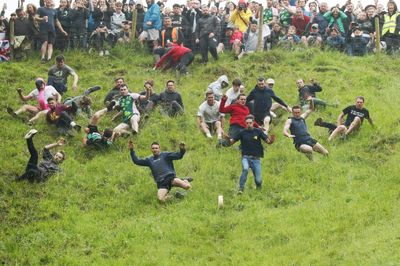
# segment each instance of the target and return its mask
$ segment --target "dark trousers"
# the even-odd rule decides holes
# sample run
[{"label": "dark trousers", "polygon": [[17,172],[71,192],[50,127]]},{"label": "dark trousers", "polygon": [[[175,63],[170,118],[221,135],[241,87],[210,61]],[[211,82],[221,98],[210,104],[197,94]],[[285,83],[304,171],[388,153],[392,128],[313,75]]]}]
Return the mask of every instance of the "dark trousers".
[{"label": "dark trousers", "polygon": [[218,58],[218,56],[216,48],[211,48],[210,45],[210,37],[209,39],[208,35],[202,35],[204,36],[200,37],[200,52],[202,57],[202,61],[203,63],[207,63],[208,61],[208,50],[216,61]]},{"label": "dark trousers", "polygon": [[184,75],[187,71],[187,67],[193,62],[194,58],[194,54],[191,52],[187,52],[189,53],[184,54],[181,58],[179,62],[179,63],[176,68],[180,71],[181,74],[182,72]]},{"label": "dark trousers", "polygon": [[33,140],[34,139],[31,138],[27,139],[27,146],[30,154],[30,158],[27,164],[25,171],[25,173],[17,178],[18,181],[21,180],[27,179],[31,182],[35,181],[35,179],[39,179],[40,177],[40,173],[41,173],[37,166],[38,164],[38,153],[35,147],[34,148]]},{"label": "dark trousers", "polygon": [[176,101],[172,101],[169,105],[163,106],[162,111],[165,115],[166,114],[171,117],[179,115],[184,113],[184,110],[182,106]]},{"label": "dark trousers", "polygon": [[57,128],[68,129],[72,126],[70,125],[73,120],[69,114],[67,112],[63,111],[64,112],[61,112],[57,121],[56,120],[56,124]]},{"label": "dark trousers", "polygon": [[335,124],[327,122],[319,122],[319,123],[314,125],[318,126],[323,127],[328,129],[328,133],[330,134],[338,127]]}]

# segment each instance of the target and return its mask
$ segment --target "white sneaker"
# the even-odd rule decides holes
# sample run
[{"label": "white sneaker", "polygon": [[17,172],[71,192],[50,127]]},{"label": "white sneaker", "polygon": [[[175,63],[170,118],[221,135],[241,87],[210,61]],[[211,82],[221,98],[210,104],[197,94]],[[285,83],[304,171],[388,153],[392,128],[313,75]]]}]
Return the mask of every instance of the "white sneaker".
[{"label": "white sneaker", "polygon": [[35,129],[31,129],[25,136],[24,138],[27,139],[29,139],[33,137],[38,131]]},{"label": "white sneaker", "polygon": [[110,55],[109,51],[107,50],[105,50],[104,55],[106,56]]},{"label": "white sneaker", "polygon": [[102,51],[101,52],[100,50],[99,55],[101,58],[104,54],[104,52]]}]

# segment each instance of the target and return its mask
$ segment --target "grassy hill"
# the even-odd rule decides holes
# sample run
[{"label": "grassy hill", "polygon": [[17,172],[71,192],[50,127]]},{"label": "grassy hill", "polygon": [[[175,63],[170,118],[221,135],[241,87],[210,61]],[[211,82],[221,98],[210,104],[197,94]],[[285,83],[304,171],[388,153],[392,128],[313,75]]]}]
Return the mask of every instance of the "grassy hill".
[{"label": "grassy hill", "polygon": [[[182,176],[194,176],[193,188],[184,200],[175,200],[164,206],[157,203],[155,185],[147,168],[135,166],[131,162],[127,148],[127,139],[120,138],[112,149],[97,154],[81,147],[81,135],[68,139],[65,149],[68,157],[62,166],[64,172],[53,177],[46,183],[32,184],[14,181],[15,176],[23,172],[28,158],[28,153],[23,136],[30,127],[12,118],[4,111],[7,106],[17,107],[21,104],[14,89],[21,87],[28,93],[34,86],[33,80],[39,76],[46,77],[49,64],[41,65],[36,57],[24,62],[0,65],[1,92],[0,117],[2,122],[0,166],[0,263],[8,265],[34,265],[41,264],[84,265],[88,264],[141,265],[398,265],[400,261],[400,156],[398,142],[400,141],[398,108],[399,104],[400,60],[383,55],[352,59],[342,54],[312,50],[290,52],[275,50],[234,61],[226,54],[215,64],[202,65],[196,64],[189,69],[190,75],[179,78],[177,88],[182,93],[186,110],[185,116],[172,119],[155,112],[134,139],[140,157],[149,155],[151,141],[158,140],[164,150],[176,150],[180,140],[186,141],[188,151],[183,159],[175,163],[177,173]],[[323,88],[320,98],[339,103],[339,107],[315,111],[308,120],[310,133],[330,151],[329,159],[316,155],[313,163],[297,152],[289,139],[283,137],[282,130],[287,113],[273,123],[272,132],[278,136],[277,142],[268,147],[262,163],[264,186],[262,191],[256,191],[250,174],[244,195],[236,195],[238,179],[241,172],[240,153],[237,146],[225,149],[215,149],[216,140],[208,142],[196,127],[196,112],[208,84],[218,78],[222,74],[227,74],[230,80],[241,78],[249,91],[255,86],[257,76],[276,79],[275,93],[292,105],[297,102],[296,78],[317,79]],[[154,79],[156,91],[161,92],[167,79],[178,79],[173,72],[151,72],[151,57],[144,54],[116,48],[111,59],[80,53],[66,53],[67,63],[80,75],[79,92],[98,83],[104,89],[93,94],[94,109],[101,108],[103,98],[117,76],[123,76],[133,92],[142,90],[145,79]],[[358,94],[366,97],[365,105],[377,125],[375,130],[366,123],[360,132],[343,141],[328,143],[326,130],[312,126],[318,116],[334,122],[342,109],[353,102]],[[36,147],[40,147],[56,139],[56,132],[40,121],[36,127],[40,132],[35,138]],[[100,123],[100,128],[115,127],[108,114]],[[217,195],[224,195],[225,207],[221,210],[217,209]],[[84,126],[88,121],[80,117],[77,121]]]}]

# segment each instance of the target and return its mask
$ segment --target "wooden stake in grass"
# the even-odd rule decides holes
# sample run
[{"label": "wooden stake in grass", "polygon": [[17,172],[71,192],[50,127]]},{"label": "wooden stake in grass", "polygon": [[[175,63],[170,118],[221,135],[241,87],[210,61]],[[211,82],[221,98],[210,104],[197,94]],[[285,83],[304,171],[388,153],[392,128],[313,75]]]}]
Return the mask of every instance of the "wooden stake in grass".
[{"label": "wooden stake in grass", "polygon": [[262,52],[264,47],[263,42],[263,19],[262,15],[263,13],[263,9],[262,5],[260,5],[259,16],[259,21],[258,44],[257,51],[261,52],[261,50]]},{"label": "wooden stake in grass", "polygon": [[375,29],[376,37],[375,41],[376,49],[376,53],[380,53],[381,52],[380,37],[380,31],[379,18],[377,15],[375,18]]},{"label": "wooden stake in grass", "polygon": [[136,33],[137,16],[137,14],[136,5],[135,8],[130,12],[132,12],[132,16],[131,33],[131,40],[130,40],[131,42],[135,39],[137,38]]},{"label": "wooden stake in grass", "polygon": [[10,26],[10,58],[14,58],[14,49],[15,37],[14,39],[15,35],[15,23],[14,19],[10,19],[9,28]]}]

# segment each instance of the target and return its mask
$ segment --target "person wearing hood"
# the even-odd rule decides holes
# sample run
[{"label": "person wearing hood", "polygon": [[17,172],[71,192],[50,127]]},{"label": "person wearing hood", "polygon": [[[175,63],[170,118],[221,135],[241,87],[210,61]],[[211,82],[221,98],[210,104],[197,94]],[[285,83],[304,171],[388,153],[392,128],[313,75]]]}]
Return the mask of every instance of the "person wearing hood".
[{"label": "person wearing hood", "polygon": [[223,94],[223,89],[228,87],[229,85],[228,77],[226,75],[222,75],[215,81],[208,85],[207,91],[205,92],[211,91],[214,93],[215,97],[215,98],[218,102],[221,98]]}]

